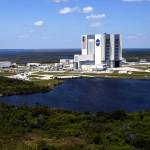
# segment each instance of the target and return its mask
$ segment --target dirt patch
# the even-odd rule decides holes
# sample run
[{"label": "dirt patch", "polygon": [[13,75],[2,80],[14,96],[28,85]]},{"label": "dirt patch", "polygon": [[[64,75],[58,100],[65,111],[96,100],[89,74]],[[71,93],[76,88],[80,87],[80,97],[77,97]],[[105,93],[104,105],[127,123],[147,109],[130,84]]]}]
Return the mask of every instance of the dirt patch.
[{"label": "dirt patch", "polygon": [[44,137],[36,135],[29,135],[23,138],[25,139],[21,140],[27,145],[32,147],[36,147],[39,141],[45,141],[48,145],[53,146],[57,145],[58,146],[73,146],[77,145],[84,144],[84,140],[79,138],[73,137],[66,137],[58,138],[56,137],[52,138]]}]

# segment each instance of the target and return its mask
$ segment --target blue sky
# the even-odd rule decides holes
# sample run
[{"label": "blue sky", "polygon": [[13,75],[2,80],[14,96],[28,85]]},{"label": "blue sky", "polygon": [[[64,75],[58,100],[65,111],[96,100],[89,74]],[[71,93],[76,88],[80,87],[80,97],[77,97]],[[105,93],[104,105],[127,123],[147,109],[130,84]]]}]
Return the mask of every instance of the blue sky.
[{"label": "blue sky", "polygon": [[122,34],[123,40],[123,48],[150,48],[150,0],[0,0],[0,49],[8,48],[12,48],[16,49],[23,48],[23,49],[30,48],[40,49],[43,48],[80,48],[80,38],[82,34],[86,34],[109,33],[118,33]]}]

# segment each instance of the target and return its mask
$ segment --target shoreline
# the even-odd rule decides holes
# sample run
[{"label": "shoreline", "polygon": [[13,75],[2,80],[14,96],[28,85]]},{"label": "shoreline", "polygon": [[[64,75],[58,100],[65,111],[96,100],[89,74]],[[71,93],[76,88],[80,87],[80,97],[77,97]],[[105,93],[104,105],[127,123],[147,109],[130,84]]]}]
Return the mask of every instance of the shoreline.
[{"label": "shoreline", "polygon": [[[105,76],[93,75],[95,76],[87,75],[83,75],[83,77],[80,73],[80,76],[72,77],[72,79],[70,75],[68,79],[67,76],[63,75],[66,77],[64,78],[58,78],[56,77],[55,79],[47,80],[40,80],[39,82],[43,82],[48,81],[57,80],[57,83],[53,84],[50,86],[48,87],[47,85],[47,88],[43,86],[44,87],[40,86],[45,89],[44,90],[44,91],[42,90],[38,92],[39,91],[35,92],[23,93],[16,94],[16,91],[15,94],[11,94],[13,93],[7,95],[3,94],[0,94],[0,97],[12,96],[19,95],[29,95],[42,93],[46,93],[52,91],[56,87],[66,82],[65,81],[65,80],[74,79],[90,78],[96,78],[111,79],[120,79],[124,80],[122,79],[135,80],[150,80],[150,78],[141,78],[131,77],[127,77],[111,76]],[[36,84],[36,82],[37,82],[39,81],[26,81],[29,82]],[[11,80],[15,80],[17,79],[13,79]]]},{"label": "shoreline", "polygon": [[[21,95],[28,95],[32,94],[49,92],[54,89],[57,85],[63,84],[65,80],[71,79],[84,78],[94,78],[113,79],[120,79],[139,80],[150,80],[150,73],[148,72],[136,72],[132,71],[131,74],[127,73],[111,72],[48,72],[44,71],[38,72],[39,71],[30,73],[32,74],[27,77],[31,80],[27,81],[24,81],[13,78],[13,76],[9,76],[3,77],[14,82],[17,80],[17,82],[13,86],[8,84],[3,84],[3,87],[1,84],[0,91],[0,97],[4,96]],[[34,87],[31,91],[26,87],[21,90],[20,88],[24,87],[26,84],[26,83],[30,84]],[[21,83],[21,87],[16,89],[13,87],[17,87],[18,83],[18,82]],[[10,92],[7,92],[7,87],[9,91],[10,89]],[[3,88],[6,87],[6,90]],[[11,93],[11,89],[12,87],[12,91]],[[2,80],[1,82],[3,82]],[[53,82],[54,81],[56,82]],[[30,89],[30,86],[29,87]],[[37,89],[38,88],[40,89]],[[21,92],[18,92],[19,91]]]}]

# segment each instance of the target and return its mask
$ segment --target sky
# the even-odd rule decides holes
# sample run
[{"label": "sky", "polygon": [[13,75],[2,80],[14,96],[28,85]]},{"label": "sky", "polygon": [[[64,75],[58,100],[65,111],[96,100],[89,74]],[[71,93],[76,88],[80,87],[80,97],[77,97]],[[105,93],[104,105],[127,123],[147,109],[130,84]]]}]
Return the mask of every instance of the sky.
[{"label": "sky", "polygon": [[91,34],[110,33],[121,34],[122,36],[123,48],[150,48],[150,0],[0,0],[0,49],[28,49],[67,48],[81,48],[81,34]]}]

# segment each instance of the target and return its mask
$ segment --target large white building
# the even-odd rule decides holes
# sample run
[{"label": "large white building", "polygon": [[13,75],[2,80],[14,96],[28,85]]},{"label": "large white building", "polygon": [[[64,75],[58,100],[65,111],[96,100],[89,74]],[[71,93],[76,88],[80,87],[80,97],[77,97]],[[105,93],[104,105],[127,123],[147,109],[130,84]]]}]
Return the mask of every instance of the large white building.
[{"label": "large white building", "polygon": [[98,66],[106,64],[107,66],[111,68],[114,67],[121,67],[122,63],[122,42],[121,35],[119,34],[109,34],[104,33],[104,34],[86,35],[82,35],[81,40],[82,50],[82,54],[80,55],[75,55],[74,58],[74,64],[76,68],[82,68],[82,65],[86,66],[84,65]]}]

